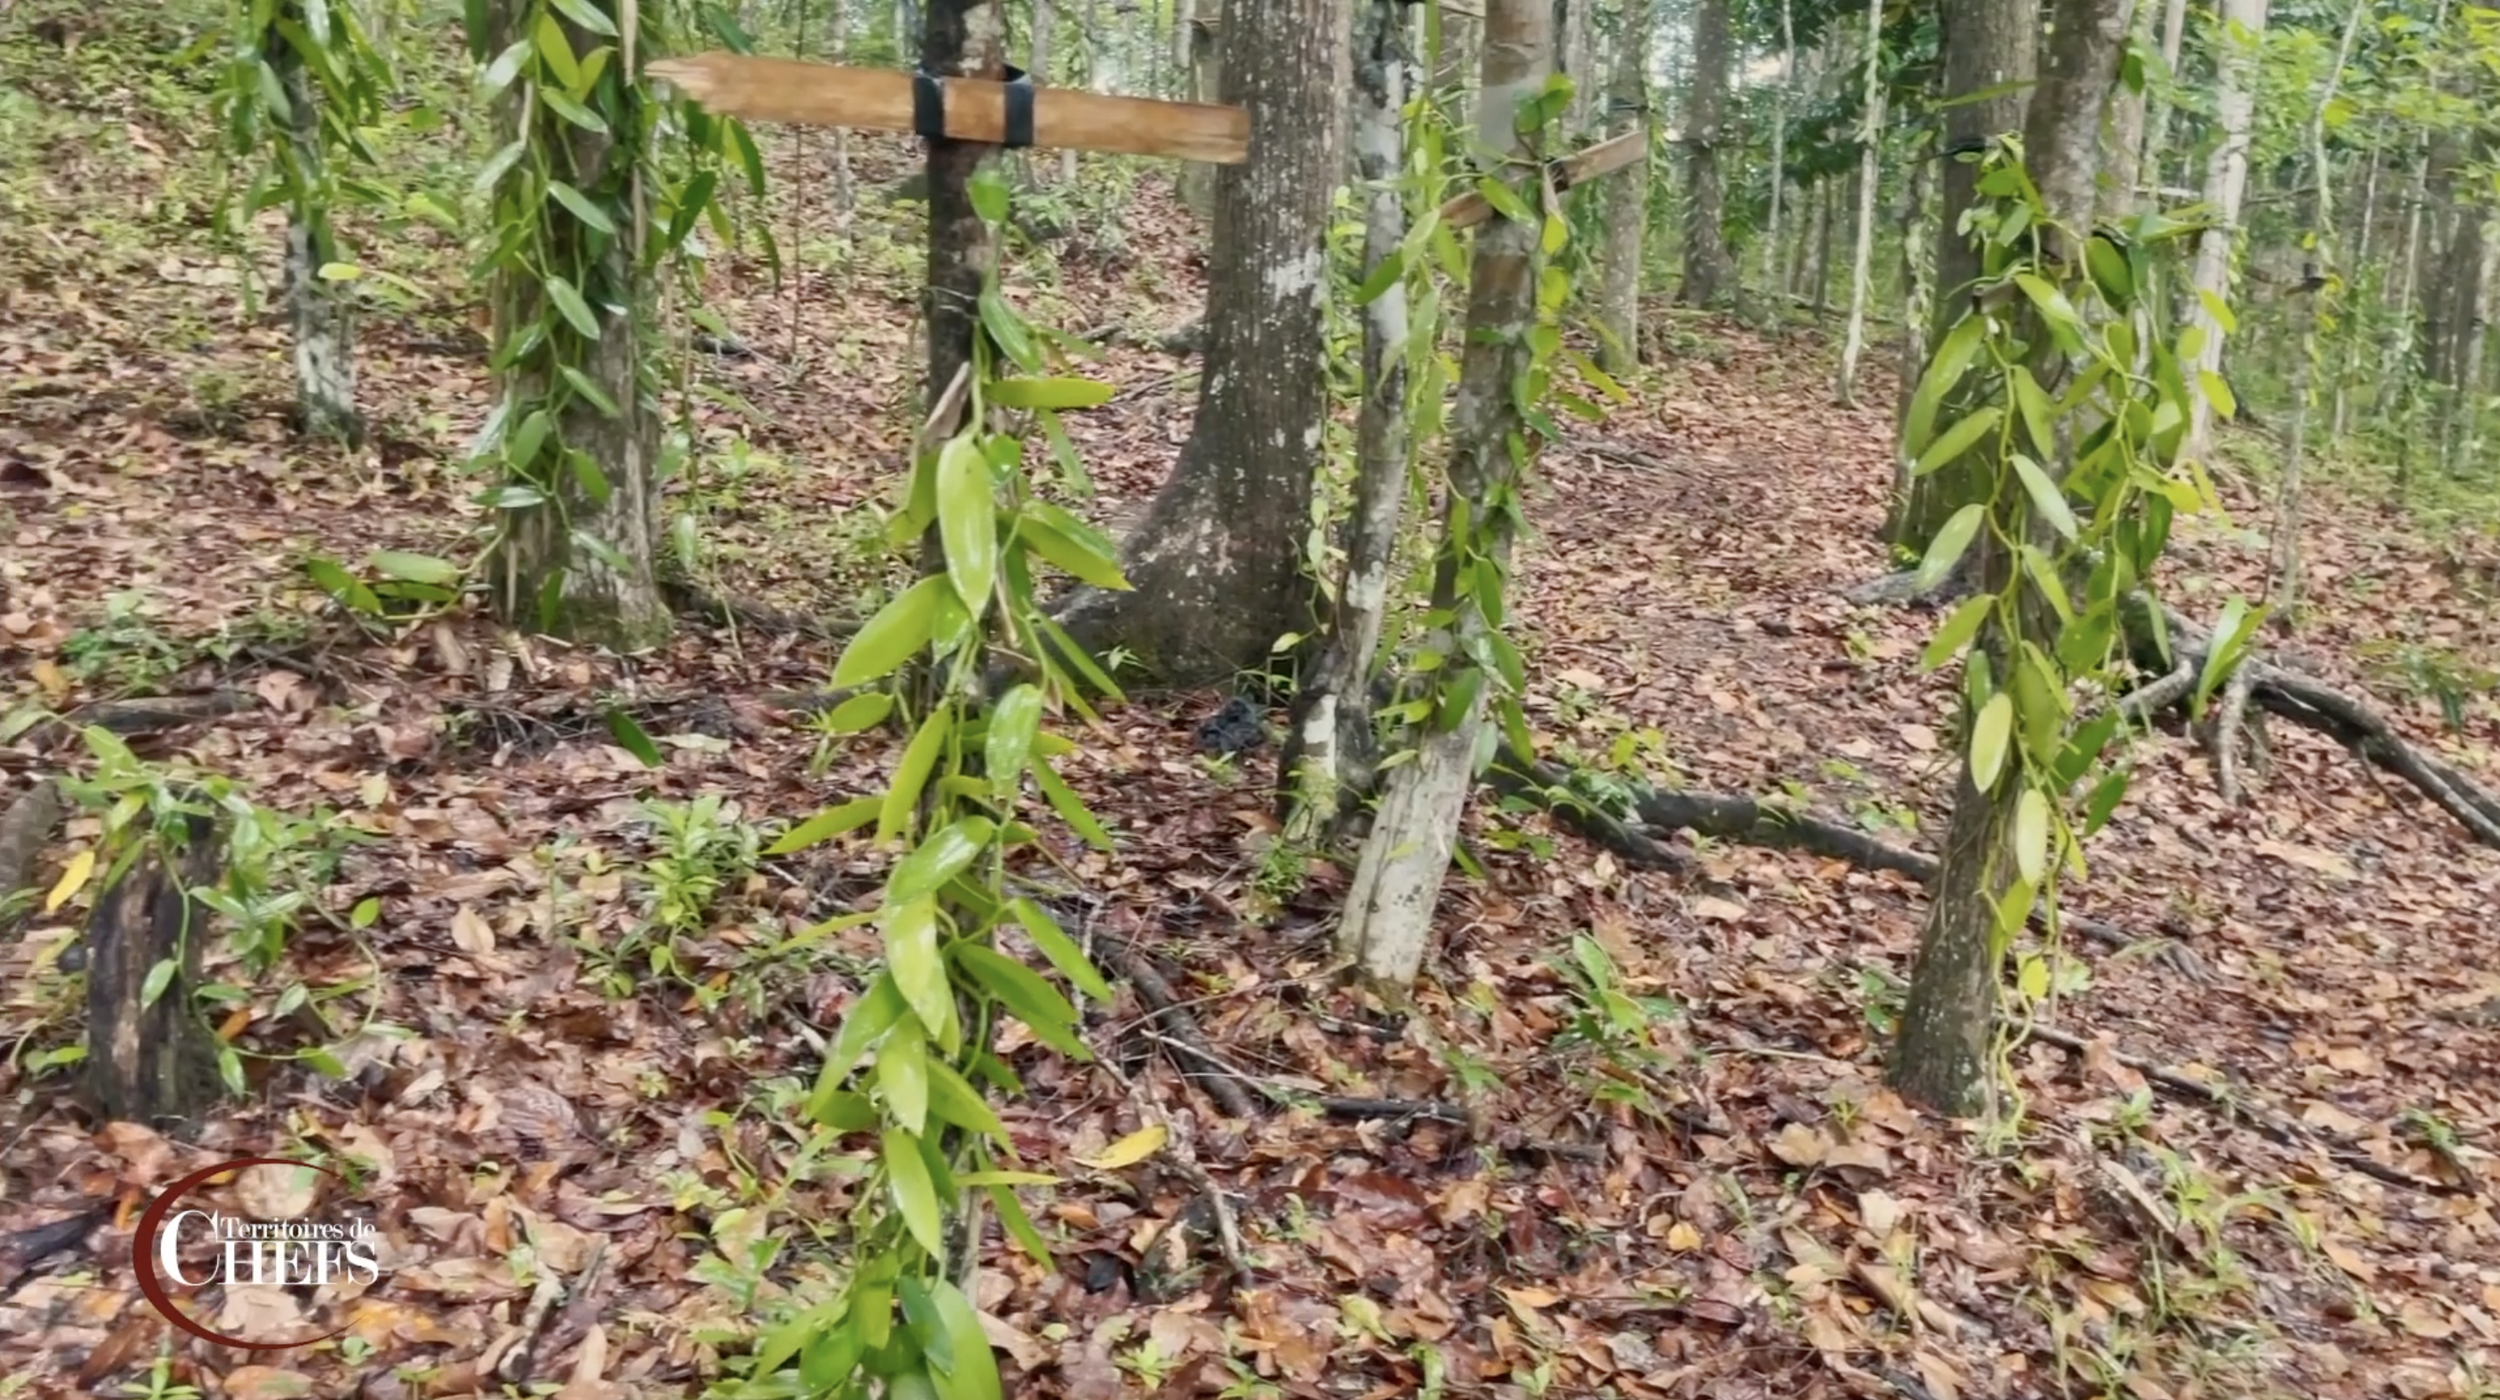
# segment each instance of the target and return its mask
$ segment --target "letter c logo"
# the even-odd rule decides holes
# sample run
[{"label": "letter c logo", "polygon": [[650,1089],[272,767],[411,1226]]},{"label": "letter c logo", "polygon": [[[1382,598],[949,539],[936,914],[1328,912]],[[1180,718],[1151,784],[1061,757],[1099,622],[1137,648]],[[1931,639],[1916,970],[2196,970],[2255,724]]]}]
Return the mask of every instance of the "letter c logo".
[{"label": "letter c logo", "polygon": [[336,1172],[312,1163],[276,1158],[247,1158],[212,1164],[172,1184],[143,1212],[133,1236],[133,1259],[140,1291],[154,1309],[183,1331],[211,1343],[246,1350],[280,1350],[307,1346],[336,1337],[348,1329],[344,1325],[320,1335],[293,1342],[266,1342],[224,1335],[195,1320],[176,1305],[159,1270],[186,1287],[200,1287],[181,1275],[176,1240],[181,1220],[207,1213],[194,1210],[173,1213],[185,1195],[216,1177],[248,1167],[262,1165],[311,1169],[343,1182]]}]

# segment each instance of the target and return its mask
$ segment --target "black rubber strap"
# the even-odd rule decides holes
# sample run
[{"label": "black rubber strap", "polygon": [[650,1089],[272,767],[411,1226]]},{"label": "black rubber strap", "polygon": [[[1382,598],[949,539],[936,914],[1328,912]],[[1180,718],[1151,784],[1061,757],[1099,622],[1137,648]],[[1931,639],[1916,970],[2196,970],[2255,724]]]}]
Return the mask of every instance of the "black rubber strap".
[{"label": "black rubber strap", "polygon": [[914,130],[919,136],[932,140],[945,139],[943,81],[924,70],[914,70]]},{"label": "black rubber strap", "polygon": [[1003,145],[1010,150],[1031,147],[1034,138],[1035,88],[1029,75],[1023,70],[1010,66],[1005,69],[1005,125]]}]

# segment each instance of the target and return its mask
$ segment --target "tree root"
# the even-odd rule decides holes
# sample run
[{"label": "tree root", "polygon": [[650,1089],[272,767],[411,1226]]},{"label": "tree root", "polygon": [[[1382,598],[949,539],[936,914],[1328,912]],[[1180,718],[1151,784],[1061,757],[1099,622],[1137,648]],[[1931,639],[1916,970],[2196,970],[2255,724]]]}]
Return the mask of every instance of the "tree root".
[{"label": "tree root", "polygon": [[[1250,1097],[1254,1094],[1277,1110],[1308,1108],[1325,1117],[1348,1121],[1432,1122],[1481,1134],[1485,1126],[1463,1106],[1443,1101],[1335,1095],[1312,1095],[1289,1089],[1241,1071],[1216,1053],[1172,986],[1140,951],[1124,947],[1105,947],[1102,954],[1124,980],[1128,981],[1163,1033],[1155,1038],[1169,1051],[1193,1064],[1182,1072],[1201,1086],[1228,1116],[1244,1120],[1257,1112]],[[1573,1160],[1603,1160],[1603,1147],[1559,1142],[1514,1142],[1506,1149],[1534,1156]]]},{"label": "tree root", "polygon": [[[2249,714],[2252,708],[2330,736],[2354,752],[2365,763],[2400,777],[2487,846],[2500,850],[2500,796],[2445,761],[2415,749],[2366,701],[2331,687],[2299,667],[2252,650],[2240,659],[2222,693],[2215,720],[2202,739],[2215,758],[2217,786],[2225,801],[2236,805],[2244,794],[2239,745],[2251,734]],[[2127,631],[2137,667],[2155,678],[2119,701],[2129,723],[2145,723],[2185,702],[2203,671],[2212,635],[2166,608],[2162,615],[2170,650],[2164,654],[2149,623],[2150,599],[2138,597]],[[1925,592],[1915,586],[1915,574],[1897,573],[1843,591],[1849,601],[1865,604],[1933,603],[1952,596],[1953,580]]]},{"label": "tree root", "polygon": [[[2449,763],[2415,749],[2366,701],[2337,690],[2314,677],[2254,653],[2242,657],[2223,695],[2209,741],[2217,761],[2217,782],[2224,800],[2236,803],[2242,794],[2235,752],[2251,706],[2334,738],[2367,763],[2401,778],[2463,826],[2480,844],[2500,850],[2500,797]],[[2164,614],[2175,660],[2161,687],[2182,674],[2201,674],[2212,641],[2210,635],[2172,612]],[[2185,699],[2184,687],[2163,706],[2142,705],[2138,711],[2148,716]],[[2139,654],[2139,663],[2161,666],[2161,659]],[[2139,653],[2151,650],[2148,641],[2139,644]]]},{"label": "tree root", "polygon": [[748,599],[718,594],[680,577],[664,576],[661,581],[662,594],[673,610],[717,627],[740,628],[771,635],[791,635],[818,642],[841,642],[856,633],[862,623],[854,618],[818,619]]},{"label": "tree root", "polygon": [[[1524,794],[1543,802],[1558,821],[1618,853],[1645,849],[1672,863],[1650,863],[1643,868],[1689,869],[1689,858],[1659,842],[1656,834],[1683,829],[1714,838],[1763,847],[1801,850],[1867,869],[1899,873],[1932,888],[1941,867],[1934,857],[1886,844],[1849,827],[1740,795],[1670,791],[1644,785],[1631,785],[1630,806],[1638,825],[1602,811],[1572,791],[1568,773],[1558,766],[1505,750],[1489,777],[1499,790]],[[2194,978],[2204,975],[2199,960],[2176,941],[2141,938],[2102,920],[2067,913],[2058,915],[2055,926],[2120,952],[2149,947],[2166,966]],[[2034,910],[2032,925],[2045,933],[2050,927],[2046,911]]]}]

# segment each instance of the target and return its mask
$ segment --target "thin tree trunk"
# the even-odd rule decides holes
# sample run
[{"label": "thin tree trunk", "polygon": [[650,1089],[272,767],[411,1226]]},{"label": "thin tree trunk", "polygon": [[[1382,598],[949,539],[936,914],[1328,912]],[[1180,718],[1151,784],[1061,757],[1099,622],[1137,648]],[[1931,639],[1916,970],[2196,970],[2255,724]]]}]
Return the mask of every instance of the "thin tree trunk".
[{"label": "thin tree trunk", "polygon": [[[2383,119],[2368,157],[2353,262],[2355,269],[2368,269],[2378,214],[2378,201],[2386,123]],[[2347,434],[2350,418],[2352,380],[2357,372],[2365,339],[2357,320],[2345,333],[2343,361],[2335,381],[2329,433],[2331,440],[2339,440]],[[2373,288],[2384,296],[2384,277],[2371,279]]]},{"label": "thin tree trunk", "polygon": [[1792,0],[1780,0],[1781,47],[1779,76],[1772,93],[1772,139],[1769,172],[1769,207],[1763,240],[1762,281],[1765,296],[1775,302],[1789,289],[1781,284],[1779,264],[1784,197],[1787,186],[1786,129],[1795,58]]},{"label": "thin tree trunk", "polygon": [[[1950,104],[1944,108],[1943,150],[1963,150],[1996,135],[2024,128],[2039,18],[2032,0],[1943,0],[1943,88]],[[1935,335],[1956,322],[1968,305],[1969,287],[1979,274],[1978,255],[1959,224],[1973,200],[1976,166],[1965,158],[1947,155],[1940,160],[1940,196],[1934,250]],[[1899,548],[1923,551],[1945,521],[1964,505],[1981,498],[1988,487],[1983,468],[1969,459],[1911,481],[1909,490],[1895,499],[1885,526],[1884,539]],[[1950,101],[1982,93],[1990,94],[1978,100]]]},{"label": "thin tree trunk", "polygon": [[1695,0],[1693,38],[1694,67],[1685,120],[1687,187],[1683,281],[1678,300],[1686,305],[1708,308],[1724,307],[1734,290],[1732,265],[1725,237],[1723,185],[1719,157],[1733,49],[1728,0]]},{"label": "thin tree trunk", "polygon": [[[1210,24],[1201,17],[1193,16],[1188,27],[1186,96],[1195,101],[1218,102],[1225,100],[1222,69],[1226,60],[1223,45],[1228,42],[1220,33],[1212,32]],[[1178,174],[1182,202],[1203,220],[1213,218],[1218,167],[1202,162],[1185,163]],[[1212,28],[1223,28],[1221,19]]]},{"label": "thin tree trunk", "polygon": [[[2140,191],[2151,78],[2149,74],[2143,87],[2129,90],[2123,83],[2113,100],[2103,164],[2103,186],[2099,207],[2103,217],[2131,214],[2151,205]],[[2128,0],[2130,40],[2149,48],[2153,39],[2155,14],[2148,0]]]},{"label": "thin tree trunk", "polygon": [[[1470,589],[1462,593],[1454,562],[1462,544],[1447,538],[1451,529],[1492,530],[1492,567],[1507,572],[1510,541],[1494,499],[1517,475],[1510,442],[1528,435],[1515,388],[1527,369],[1529,331],[1535,317],[1537,227],[1495,215],[1476,235],[1471,267],[1468,335],[1450,437],[1448,502],[1434,605],[1455,618],[1443,648],[1447,683],[1476,666],[1469,643],[1487,625]],[[1338,944],[1377,983],[1400,988],[1413,982],[1430,949],[1435,911],[1473,775],[1487,689],[1499,681],[1485,675],[1462,716],[1421,736],[1416,758],[1393,769],[1350,888]],[[1490,0],[1485,18],[1480,144],[1498,156],[1516,156],[1527,146],[1513,119],[1521,99],[1541,89],[1549,66],[1551,11],[1545,0]]]},{"label": "thin tree trunk", "polygon": [[[1031,34],[1028,46],[1027,70],[1034,85],[1044,88],[1053,85],[1053,64],[1057,18],[1054,0],[1031,0]],[[1048,184],[1056,160],[1044,155],[1037,155],[1029,161],[1030,174],[1037,184]]]},{"label": "thin tree trunk", "polygon": [[[832,132],[831,158],[832,198],[837,214],[847,216],[856,206],[856,190],[851,160],[851,151],[848,128],[835,127]],[[850,0],[831,0],[826,48],[829,56],[836,64],[845,61],[849,52]]]},{"label": "thin tree trunk", "polygon": [[[927,396],[932,410],[959,372],[971,363],[979,324],[977,302],[997,256],[991,232],[970,201],[969,182],[985,157],[995,148],[975,142],[941,139],[928,141],[926,156],[929,234],[923,314],[927,332]],[[925,9],[920,48],[920,69],[941,78],[958,76],[997,80],[1004,72],[1005,20],[998,0],[922,0]]]},{"label": "thin tree trunk", "polygon": [[[1083,46],[1086,89],[1097,92],[1105,91],[1100,55],[1106,47],[1099,37],[1100,0],[1085,0],[1079,33]],[[1079,152],[1071,146],[1060,151],[1060,177],[1063,183],[1073,184],[1079,177],[1080,169]]]},{"label": "thin tree trunk", "polygon": [[2500,240],[2493,239],[2485,210],[2476,206],[2460,214],[2461,230],[2453,242],[2458,260],[2471,259],[2462,285],[2451,288],[2455,326],[2448,351],[2445,420],[2442,432],[2441,466],[2451,477],[2463,477],[2478,454],[2481,421],[2477,390],[2481,382],[2488,323],[2486,309],[2495,252],[2500,252]]},{"label": "thin tree trunk", "polygon": [[[1631,373],[1641,362],[1638,317],[1649,186],[1649,162],[1646,154],[1630,167],[1610,177],[1604,185],[1606,241],[1601,257],[1601,356],[1610,373]],[[1612,77],[1612,107],[1627,112],[1633,129],[1648,133],[1647,86],[1648,41],[1652,18],[1648,0],[1622,0],[1622,24]]]},{"label": "thin tree trunk", "polygon": [[1813,261],[1811,308],[1818,321],[1829,312],[1830,267],[1838,220],[1837,210],[1839,186],[1827,179],[1821,186],[1815,222],[1816,238]]},{"label": "thin tree trunk", "polygon": [[[1975,785],[1965,764],[1901,1023],[1901,1032],[1887,1074],[1904,1099],[1962,1117],[1986,1109],[1992,1097],[1988,1050],[1994,1031],[1999,968],[1998,908],[2018,875],[2013,843],[2022,765],[2008,762],[1987,790]],[[2095,203],[2103,119],[2115,80],[2126,27],[2122,0],[2053,0],[2053,39],[2024,131],[2025,160],[2049,218],[2071,227],[2087,227]],[[2014,555],[1985,529],[1975,548],[1983,591],[2002,590],[2013,580]],[[2032,320],[2035,355],[2057,353],[2026,302],[2019,313]]]},{"label": "thin tree trunk", "polygon": [[[1927,358],[1927,334],[1933,299],[1932,243],[1926,235],[1928,219],[1927,201],[1929,159],[1912,159],[1905,184],[1901,250],[1902,316],[1902,351],[1899,359],[1895,423],[1905,421],[1921,369]],[[1896,499],[1908,493],[1912,460],[1896,448],[1894,494]]]},{"label": "thin tree trunk", "polygon": [[2327,351],[2322,339],[2328,299],[2338,285],[2333,249],[2335,231],[2330,190],[2332,172],[2326,149],[2326,115],[2337,94],[2370,0],[2353,0],[2335,60],[2314,103],[2306,134],[2313,184],[2312,226],[2315,263],[2305,281],[2311,285],[2305,325],[2292,375],[2293,418],[2275,506],[2270,597],[2273,620],[2288,632],[2296,627],[2302,565],[2300,542],[2301,479],[2312,407],[2314,369]]},{"label": "thin tree trunk", "polygon": [[[1391,575],[1409,466],[1406,412],[1408,311],[1405,282],[1396,279],[1364,309],[1363,396],[1358,415],[1355,500],[1344,534],[1345,563],[1324,648],[1296,696],[1296,713],[1280,766],[1288,801],[1286,838],[1308,848],[1336,832],[1348,801],[1370,787],[1373,737],[1369,681],[1389,606]],[[1402,115],[1413,77],[1400,0],[1362,0],[1356,20],[1352,142],[1366,202],[1364,277],[1399,255],[1408,227],[1399,179],[1403,166]]]},{"label": "thin tree trunk", "polygon": [[[2204,372],[2222,373],[2224,329],[2204,303],[2204,294],[2228,300],[2240,230],[2240,211],[2247,178],[2251,122],[2254,108],[2256,51],[2265,27],[2269,0],[2220,0],[2221,33],[2217,36],[2217,123],[2221,136],[2208,164],[2203,199],[2216,223],[2199,237],[2192,284],[2200,295],[2191,310],[2192,321],[2205,329],[2197,367]],[[2213,407],[2199,376],[2187,380],[2190,423],[2182,455],[2202,461],[2210,455]]]},{"label": "thin tree trunk", "polygon": [[[292,355],[300,426],[306,434],[354,445],[362,442],[365,428],[356,400],[353,311],[349,281],[324,279],[321,269],[339,260],[326,206],[321,205],[325,161],[319,100],[298,51],[271,25],[263,56],[278,78],[289,108],[286,136],[297,171],[299,194],[289,202],[284,264],[285,292],[292,331]],[[287,3],[283,15],[301,25],[300,3]]]},{"label": "thin tree trunk", "polygon": [[[2402,386],[2412,377],[2403,372],[2424,239],[2424,216],[2431,168],[2438,142],[2434,135],[2425,134],[2405,202],[2404,261],[2397,295],[2391,304],[2395,312],[2383,350],[2374,409],[2382,417],[2401,400]],[[2400,449],[2396,487],[2401,500],[2409,484],[2410,445]],[[2434,33],[2443,25],[2447,14],[2447,0],[2441,0],[2436,12]]]},{"label": "thin tree trunk", "polygon": [[2145,125],[2143,145],[2134,165],[2147,182],[2157,188],[2164,182],[2161,152],[2167,149],[2175,104],[2174,94],[2183,46],[2187,0],[2166,0],[2163,12],[2160,43],[2162,70],[2150,93],[2150,112]]},{"label": "thin tree trunk", "polygon": [[1125,545],[1130,592],[1079,590],[1066,617],[1073,634],[1099,650],[1121,642],[1151,671],[1174,683],[1216,679],[1267,660],[1278,637],[1310,629],[1311,589],[1301,563],[1327,404],[1320,308],[1326,284],[1325,237],[1340,164],[1338,102],[1347,85],[1348,13],[1341,0],[1226,0],[1220,25],[1226,96],[1250,112],[1252,160],[1221,168],[1216,179],[1204,370],[1193,432],[1172,474]]},{"label": "thin tree trunk", "polygon": [[1865,324],[1870,291],[1875,213],[1879,183],[1884,104],[1880,73],[1882,45],[1883,0],[1870,0],[1868,14],[1868,40],[1864,88],[1864,110],[1858,178],[1858,195],[1852,265],[1850,306],[1835,394],[1842,406],[1855,408],[1855,378],[1865,339]]}]

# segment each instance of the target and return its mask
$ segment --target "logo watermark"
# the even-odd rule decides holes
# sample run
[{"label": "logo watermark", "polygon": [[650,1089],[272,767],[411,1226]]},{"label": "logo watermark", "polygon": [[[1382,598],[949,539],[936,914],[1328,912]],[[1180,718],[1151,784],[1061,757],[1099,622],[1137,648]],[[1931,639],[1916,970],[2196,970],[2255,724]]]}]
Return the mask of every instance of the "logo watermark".
[{"label": "logo watermark", "polygon": [[315,1336],[280,1340],[232,1336],[215,1330],[181,1309],[171,1288],[195,1291],[217,1284],[231,1300],[245,1289],[316,1288],[341,1284],[372,1284],[382,1276],[378,1233],[369,1221],[347,1217],[294,1215],[281,1219],[258,1219],[191,1204],[186,1199],[219,1177],[261,1166],[316,1172],[344,1185],[344,1179],[326,1167],[293,1159],[245,1158],[211,1164],[173,1183],[143,1212],[133,1236],[133,1259],[140,1291],[151,1307],[189,1335],[221,1345],[252,1350],[292,1349],[330,1340],[347,1330],[345,1325]]}]

